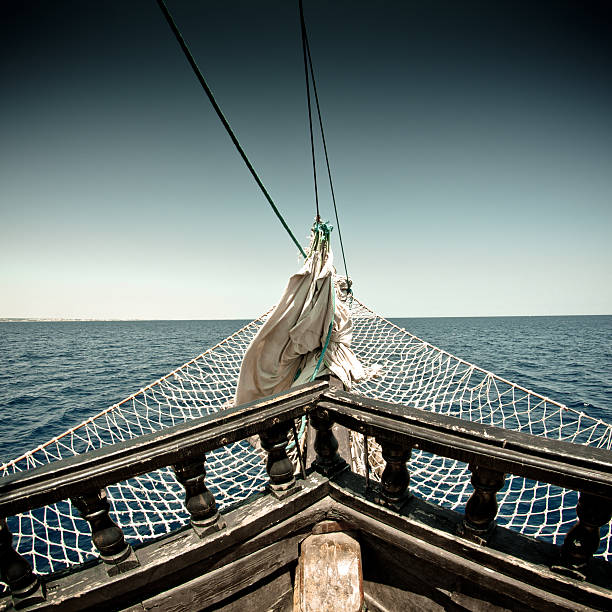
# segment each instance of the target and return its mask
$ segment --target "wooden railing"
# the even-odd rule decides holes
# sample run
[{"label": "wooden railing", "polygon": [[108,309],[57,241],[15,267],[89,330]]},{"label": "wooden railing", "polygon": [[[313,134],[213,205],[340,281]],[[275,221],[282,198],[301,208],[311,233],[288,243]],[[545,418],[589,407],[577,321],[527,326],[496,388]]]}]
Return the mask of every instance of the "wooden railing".
[{"label": "wooden railing", "polygon": [[586,565],[599,546],[600,530],[612,517],[612,452],[501,429],[330,389],[327,382],[313,382],[277,396],[217,413],[131,440],[0,479],[0,568],[2,580],[8,583],[15,601],[32,603],[45,597],[40,582],[25,559],[14,550],[5,518],[69,498],[90,526],[94,544],[111,575],[133,569],[139,562],[111,517],[104,487],[171,465],[185,492],[185,504],[195,531],[201,537],[224,528],[214,498],[205,485],[205,453],[257,434],[268,456],[266,468],[269,478],[268,491],[280,499],[298,490],[294,467],[287,454],[288,436],[295,419],[308,414],[316,433],[314,470],[331,477],[347,468],[347,463],[338,453],[338,443],[331,428],[335,422],[379,441],[386,464],[375,501],[390,508],[400,508],[410,492],[407,464],[413,448],[469,463],[474,491],[466,505],[462,535],[485,544],[497,514],[496,496],[509,473],[579,491],[578,520],[566,536],[562,547],[559,568],[577,577],[584,577]]},{"label": "wooden railing", "polygon": [[[494,525],[497,512],[496,494],[503,487],[507,474],[513,474],[580,492],[577,510],[578,521],[565,537],[562,548],[561,563],[556,569],[564,569],[577,578],[582,578],[588,561],[598,549],[601,527],[609,522],[612,516],[612,451],[548,439],[381,401],[373,400],[336,390],[331,390],[323,396],[311,418],[324,420],[328,429],[333,422],[375,438],[380,444],[386,465],[381,478],[379,502],[396,508],[408,494],[409,478],[407,463],[413,448],[468,463],[472,473],[471,482],[475,490],[466,505],[463,525],[464,535],[484,543]],[[326,459],[330,465],[334,459]]]}]

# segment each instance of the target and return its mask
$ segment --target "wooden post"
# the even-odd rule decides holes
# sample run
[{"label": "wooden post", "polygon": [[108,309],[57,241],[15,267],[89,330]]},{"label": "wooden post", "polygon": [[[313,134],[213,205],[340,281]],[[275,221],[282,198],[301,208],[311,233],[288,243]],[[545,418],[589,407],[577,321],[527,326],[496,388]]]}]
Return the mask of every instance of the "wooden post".
[{"label": "wooden post", "polygon": [[0,577],[10,588],[13,600],[13,606],[17,609],[43,602],[45,598],[44,590],[36,574],[34,574],[28,562],[13,548],[12,541],[13,536],[8,527],[6,520],[3,517],[0,521]]},{"label": "wooden post", "polygon": [[296,484],[294,473],[294,466],[287,454],[288,436],[291,426],[291,422],[286,422],[273,424],[267,431],[260,434],[261,446],[267,451],[268,455],[266,467],[269,478],[268,490],[277,498],[281,498],[296,492],[299,488]]},{"label": "wooden post", "polygon": [[138,560],[131,547],[126,543],[121,529],[114,523],[109,514],[110,508],[105,489],[98,490],[94,489],[82,495],[71,498],[72,504],[76,507],[80,514],[90,525],[93,543],[104,563],[108,565],[107,570],[109,577],[124,572],[139,566]]},{"label": "wooden post", "polygon": [[318,612],[324,610],[336,610],[346,612],[360,612],[364,609],[364,597],[361,547],[354,533],[345,531],[341,523],[325,521],[314,526],[312,534],[306,537],[300,544],[300,552],[295,574],[293,612]]},{"label": "wooden post", "polygon": [[505,484],[505,474],[501,472],[470,463],[469,467],[472,473],[471,480],[474,490],[466,505],[464,519],[460,529],[461,534],[481,544],[485,544],[496,526],[495,520],[498,509],[496,494]]},{"label": "wooden post", "polygon": [[377,442],[382,446],[382,456],[386,463],[385,467],[381,476],[380,489],[380,493],[376,500],[380,504],[387,506],[399,511],[410,496],[408,489],[409,486],[410,476],[406,465],[411,455],[412,448],[382,439],[377,438]]},{"label": "wooden post", "polygon": [[185,489],[185,506],[190,515],[192,528],[200,538],[212,532],[218,531],[225,526],[218,511],[214,497],[205,485],[205,457],[201,461],[180,463],[172,466],[177,479]]},{"label": "wooden post", "polygon": [[310,421],[316,432],[314,447],[316,458],[313,464],[314,469],[328,477],[331,477],[345,470],[348,466],[347,462],[339,455],[338,450],[339,444],[332,430],[334,423],[326,409],[313,411],[310,415]]},{"label": "wooden post", "polygon": [[579,521],[570,529],[565,538],[561,550],[561,565],[552,567],[557,571],[581,580],[586,579],[588,563],[598,549],[600,542],[600,528],[609,522],[612,517],[612,500],[581,492],[576,510]]}]

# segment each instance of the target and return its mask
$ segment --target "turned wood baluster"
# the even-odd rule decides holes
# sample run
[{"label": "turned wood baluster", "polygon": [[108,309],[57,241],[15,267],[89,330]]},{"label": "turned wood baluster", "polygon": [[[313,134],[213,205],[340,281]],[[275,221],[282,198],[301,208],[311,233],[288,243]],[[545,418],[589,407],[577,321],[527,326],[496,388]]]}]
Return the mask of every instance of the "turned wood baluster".
[{"label": "turned wood baluster", "polygon": [[297,487],[294,475],[294,466],[287,454],[288,436],[291,426],[290,422],[273,424],[268,430],[260,434],[261,446],[267,451],[268,455],[266,467],[270,481],[268,487],[269,491],[278,498],[288,495],[296,491]]},{"label": "turned wood baluster", "polygon": [[15,608],[31,605],[44,600],[44,595],[38,577],[33,572],[28,562],[13,548],[12,541],[13,536],[8,527],[5,519],[0,519],[0,578],[9,585],[13,599]]},{"label": "turned wood baluster", "polygon": [[186,462],[174,465],[173,470],[178,480],[185,489],[185,506],[191,517],[191,525],[198,536],[202,537],[208,533],[218,530],[223,527],[214,497],[205,485],[205,456],[201,461],[193,462]]},{"label": "turned wood baluster", "polygon": [[589,561],[598,549],[600,542],[600,528],[609,522],[612,517],[612,500],[581,492],[576,510],[579,521],[572,527],[565,537],[561,551],[562,564],[576,577],[583,579],[586,577],[586,569]]},{"label": "turned wood baluster", "polygon": [[130,569],[138,566],[138,562],[131,548],[125,541],[123,533],[119,527],[114,523],[109,514],[110,508],[105,489],[98,490],[96,489],[79,496],[71,498],[72,504],[76,507],[80,514],[90,525],[94,546],[98,551],[102,560],[107,564],[114,567],[107,569],[110,575]]},{"label": "turned wood baluster", "polygon": [[346,469],[348,465],[344,459],[339,455],[338,450],[339,444],[332,430],[334,422],[327,410],[315,410],[310,415],[310,422],[316,431],[314,446],[316,457],[312,465],[316,471],[330,477]]},{"label": "turned wood baluster", "polygon": [[382,439],[377,438],[377,442],[382,446],[382,456],[386,463],[385,467],[381,476],[380,489],[380,497],[378,501],[383,504],[399,509],[408,498],[409,494],[408,489],[410,477],[407,467],[407,462],[411,456],[412,448],[408,447]]},{"label": "turned wood baluster", "polygon": [[465,507],[465,516],[463,522],[463,534],[484,543],[494,528],[498,507],[496,494],[503,487],[505,480],[505,473],[472,464],[469,467],[472,473],[471,480],[474,490]]}]

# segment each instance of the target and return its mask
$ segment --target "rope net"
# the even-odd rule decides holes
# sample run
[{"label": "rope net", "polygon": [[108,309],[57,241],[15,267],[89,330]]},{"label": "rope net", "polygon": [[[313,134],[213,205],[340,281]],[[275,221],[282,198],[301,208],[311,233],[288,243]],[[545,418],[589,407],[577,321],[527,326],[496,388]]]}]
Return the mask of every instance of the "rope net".
[{"label": "rope net", "polygon": [[[352,313],[355,326],[352,348],[364,364],[378,364],[381,372],[378,376],[360,384],[355,390],[363,395],[489,425],[520,431],[534,435],[607,449],[612,449],[612,425],[554,401],[497,376],[431,345],[379,316],[356,300]],[[565,535],[576,521],[577,492],[509,474],[497,498],[499,507],[496,524],[560,545]],[[414,449],[409,464],[411,493],[452,510],[463,510],[473,491],[468,464]],[[380,446],[370,438],[367,444],[369,467],[364,462],[364,435],[351,431],[352,470],[363,475],[368,467],[373,480],[379,480],[384,466]],[[596,556],[612,560],[612,537],[609,524],[602,528],[601,542]]]},{"label": "rope net", "polygon": [[[354,326],[352,347],[361,362],[379,373],[352,390],[363,395],[541,436],[608,449],[612,448],[612,425],[569,408],[494,375],[433,346],[384,319],[353,298],[351,307]],[[26,470],[230,408],[245,350],[267,317],[267,313],[163,378],[2,467],[2,476]],[[96,558],[88,526],[68,500],[7,519],[17,549],[41,575]],[[121,527],[129,544],[136,545],[180,528],[190,521],[183,503],[184,491],[169,467],[106,488],[113,520]],[[559,544],[576,519],[577,492],[509,475],[498,497],[498,524]],[[206,454],[206,482],[221,511],[264,489],[268,479],[261,451],[244,440]],[[471,495],[470,473],[466,464],[414,450],[409,465],[412,493],[443,506],[461,510]],[[364,436],[352,432],[352,470],[365,475]],[[383,466],[380,448],[373,440],[368,440],[368,461],[371,478],[379,479]],[[606,526],[597,556],[612,559],[610,526]],[[298,464],[295,447],[290,453],[297,470]]]}]

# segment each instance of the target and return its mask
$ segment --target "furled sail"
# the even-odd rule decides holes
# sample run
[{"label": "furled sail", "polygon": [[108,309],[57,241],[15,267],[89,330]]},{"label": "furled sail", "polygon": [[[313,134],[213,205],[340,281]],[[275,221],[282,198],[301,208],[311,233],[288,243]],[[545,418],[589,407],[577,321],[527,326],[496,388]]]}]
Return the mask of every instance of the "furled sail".
[{"label": "furled sail", "polygon": [[301,269],[291,277],[279,301],[247,349],[241,367],[235,399],[236,406],[286,390],[293,385],[301,384],[322,375],[332,373],[342,381],[347,389],[365,378],[364,369],[350,347],[353,327],[347,300],[347,282],[336,282],[332,251],[329,242],[331,228],[328,224],[318,222],[313,226],[311,243],[307,258]]}]

